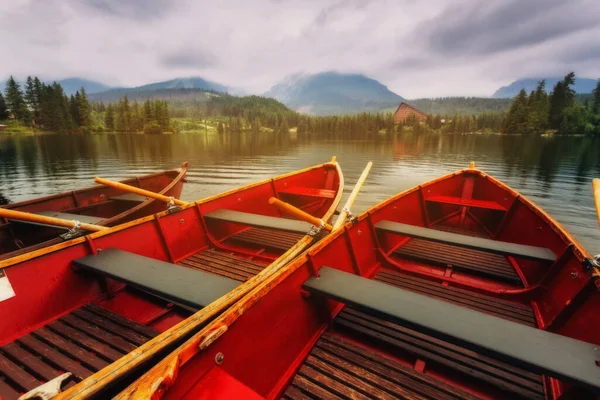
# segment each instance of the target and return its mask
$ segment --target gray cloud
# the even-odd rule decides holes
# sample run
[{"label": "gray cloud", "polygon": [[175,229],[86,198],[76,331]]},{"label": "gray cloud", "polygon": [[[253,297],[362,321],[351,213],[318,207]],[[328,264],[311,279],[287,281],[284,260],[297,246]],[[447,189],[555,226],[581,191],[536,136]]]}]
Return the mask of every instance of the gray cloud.
[{"label": "gray cloud", "polygon": [[92,9],[98,12],[112,16],[138,20],[147,20],[165,16],[172,7],[174,3],[170,1],[158,0],[84,0],[82,1],[76,0],[79,4]]},{"label": "gray cloud", "polygon": [[138,85],[180,77],[197,76],[259,94],[285,77],[298,72],[312,73],[329,70],[360,72],[378,80],[404,97],[460,95],[489,95],[499,87],[523,76],[559,76],[573,69],[579,76],[600,77],[600,3],[596,0],[572,0],[566,3],[555,0],[430,0],[426,2],[411,0],[219,0],[136,1],[110,0],[0,1],[0,37],[4,37],[0,77],[36,75],[50,79],[78,76],[114,85]]},{"label": "gray cloud", "polygon": [[190,48],[185,48],[170,52],[161,58],[161,64],[169,67],[204,68],[216,66],[218,64],[215,55],[207,51],[196,49]]},{"label": "gray cloud", "polygon": [[459,6],[451,6],[434,19],[424,22],[420,27],[426,33],[431,49],[443,54],[454,54],[483,55],[542,43],[598,25],[600,10],[597,3],[585,1],[543,0],[513,0],[498,2],[483,0],[477,0],[463,3]]}]

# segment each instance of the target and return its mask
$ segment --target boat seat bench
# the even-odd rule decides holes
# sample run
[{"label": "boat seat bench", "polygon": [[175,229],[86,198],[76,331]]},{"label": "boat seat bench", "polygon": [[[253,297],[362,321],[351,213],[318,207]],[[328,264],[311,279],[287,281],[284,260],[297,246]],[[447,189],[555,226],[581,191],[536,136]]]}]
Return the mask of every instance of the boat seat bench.
[{"label": "boat seat bench", "polygon": [[442,243],[507,256],[545,262],[555,262],[557,257],[550,249],[539,247],[524,245],[481,238],[432,229],[422,227],[383,220],[376,223],[375,228],[380,230],[420,239]]},{"label": "boat seat bench", "polygon": [[95,255],[88,256],[74,260],[73,265],[132,285],[179,304],[197,309],[203,308],[238,286],[240,282],[232,279],[198,270],[146,257],[117,249],[111,248],[102,251]]},{"label": "boat seat bench", "polygon": [[319,272],[320,276],[308,279],[302,287],[307,291],[333,299],[362,310],[367,310],[393,318],[402,325],[459,346],[493,357],[531,372],[554,377],[571,384],[588,388],[600,394],[600,368],[596,366],[596,362],[600,357],[593,344],[580,341],[465,308],[436,299],[328,267],[322,267]]},{"label": "boat seat bench", "polygon": [[143,196],[133,193],[125,193],[127,194],[118,195],[109,197],[109,200],[121,201],[125,201],[138,203],[142,203],[149,199],[148,197]]},{"label": "boat seat bench", "polygon": [[204,218],[241,224],[262,228],[280,230],[288,232],[307,234],[311,229],[312,225],[307,222],[275,217],[224,209],[220,209],[204,214]]}]

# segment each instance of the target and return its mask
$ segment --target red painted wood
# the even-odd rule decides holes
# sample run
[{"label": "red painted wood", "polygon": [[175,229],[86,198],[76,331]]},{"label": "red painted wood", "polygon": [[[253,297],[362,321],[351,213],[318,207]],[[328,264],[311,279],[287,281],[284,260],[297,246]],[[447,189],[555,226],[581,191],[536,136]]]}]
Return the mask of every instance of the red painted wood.
[{"label": "red painted wood", "polygon": [[297,187],[287,189],[279,190],[278,193],[283,194],[303,196],[317,197],[324,198],[334,198],[337,193],[333,190],[321,189],[317,188]]},{"label": "red painted wood", "polygon": [[459,197],[445,196],[432,196],[424,199],[429,202],[433,202],[447,204],[458,205],[462,206],[471,207],[483,208],[492,210],[507,211],[507,209],[495,201],[481,200],[472,199]]},{"label": "red painted wood", "polygon": [[263,400],[264,398],[238,380],[234,378],[218,366],[214,366],[204,377],[199,385],[190,390],[182,399],[185,400],[208,400],[231,399],[258,400]]}]

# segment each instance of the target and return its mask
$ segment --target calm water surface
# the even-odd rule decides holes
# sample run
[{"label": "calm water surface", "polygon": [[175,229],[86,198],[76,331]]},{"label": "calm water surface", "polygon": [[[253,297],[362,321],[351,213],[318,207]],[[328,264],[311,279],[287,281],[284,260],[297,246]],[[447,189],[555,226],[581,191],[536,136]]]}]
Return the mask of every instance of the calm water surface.
[{"label": "calm water surface", "polygon": [[393,139],[381,137],[370,140],[338,140],[298,137],[294,134],[286,135],[261,134],[221,135],[187,134],[154,136],[148,135],[130,135],[97,134],[85,136],[69,135],[0,136],[0,193],[14,202],[92,185],[94,176],[120,179],[176,167],[183,161],[189,161],[188,183],[184,187],[182,200],[195,200],[259,180],[327,161],[336,154],[345,175],[347,195],[367,162],[372,159],[374,166],[353,210],[359,212],[398,192],[452,171],[467,167],[470,160],[476,161],[477,167],[506,183],[542,207],[564,225],[594,254],[600,252],[600,231],[597,226],[591,188],[591,178],[600,176],[600,140],[588,138],[533,138],[513,136],[454,135],[398,136]]}]

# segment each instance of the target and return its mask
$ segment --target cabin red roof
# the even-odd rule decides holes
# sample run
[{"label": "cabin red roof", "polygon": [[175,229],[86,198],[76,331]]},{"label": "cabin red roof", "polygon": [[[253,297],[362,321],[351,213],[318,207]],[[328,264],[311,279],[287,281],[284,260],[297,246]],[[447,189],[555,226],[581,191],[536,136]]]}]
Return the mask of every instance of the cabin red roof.
[{"label": "cabin red roof", "polygon": [[425,120],[427,117],[427,115],[421,111],[410,105],[408,103],[402,102],[398,107],[394,114],[394,123],[402,123],[406,121],[409,117],[415,117],[421,121]]}]

